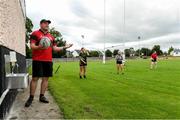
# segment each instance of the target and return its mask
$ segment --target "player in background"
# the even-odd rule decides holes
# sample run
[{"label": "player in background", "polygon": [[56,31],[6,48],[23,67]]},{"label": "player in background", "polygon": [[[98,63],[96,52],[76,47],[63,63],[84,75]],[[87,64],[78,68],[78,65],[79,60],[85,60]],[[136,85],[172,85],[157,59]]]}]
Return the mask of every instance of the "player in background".
[{"label": "player in background", "polygon": [[81,48],[80,55],[79,53],[79,58],[80,62],[79,60],[80,69],[80,73],[79,74],[81,80],[83,75],[84,78],[86,78],[86,74],[87,62],[87,57],[89,54],[89,53],[85,48]]},{"label": "player in background", "polygon": [[151,56],[151,63],[150,68],[152,69],[156,69],[157,67],[157,62],[158,56],[155,50]]},{"label": "player in background", "polygon": [[123,67],[124,66],[123,63],[123,56],[121,52],[119,50],[118,53],[115,58],[116,60],[117,73],[118,75],[121,71],[122,74],[124,74]]}]

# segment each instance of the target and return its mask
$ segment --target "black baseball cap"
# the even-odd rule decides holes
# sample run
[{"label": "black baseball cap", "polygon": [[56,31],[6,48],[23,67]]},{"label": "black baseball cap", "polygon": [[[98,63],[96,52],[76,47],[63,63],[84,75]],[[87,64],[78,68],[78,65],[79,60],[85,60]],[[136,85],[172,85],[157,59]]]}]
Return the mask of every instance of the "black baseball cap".
[{"label": "black baseball cap", "polygon": [[40,22],[40,24],[46,22],[48,22],[50,25],[51,21],[50,20],[42,19]]}]

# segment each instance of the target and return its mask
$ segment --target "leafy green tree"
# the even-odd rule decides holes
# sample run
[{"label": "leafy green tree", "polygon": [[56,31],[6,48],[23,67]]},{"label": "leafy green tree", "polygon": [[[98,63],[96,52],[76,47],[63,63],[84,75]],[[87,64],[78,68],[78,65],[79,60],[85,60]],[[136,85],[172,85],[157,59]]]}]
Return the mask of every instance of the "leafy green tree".
[{"label": "leafy green tree", "polygon": [[31,58],[32,56],[32,51],[29,47],[28,44],[30,39],[30,35],[32,31],[33,27],[33,22],[32,24],[31,18],[30,20],[27,16],[26,19],[26,25],[25,23],[26,31],[26,58]]},{"label": "leafy green tree", "polygon": [[61,38],[62,36],[62,34],[58,31],[54,28],[56,27],[52,27],[52,29],[51,27],[49,31],[51,34],[52,35],[56,38]]},{"label": "leafy green tree", "polygon": [[116,56],[117,55],[119,50],[117,49],[116,48],[113,52],[113,55]]},{"label": "leafy green tree", "polygon": [[28,47],[28,45],[26,45],[26,58],[32,58],[32,52],[31,48]]},{"label": "leafy green tree", "polygon": [[174,51],[174,48],[171,46],[168,51],[168,54],[169,56],[171,52]]},{"label": "leafy green tree", "polygon": [[112,53],[109,49],[105,51],[106,58],[107,57],[112,57]]},{"label": "leafy green tree", "polygon": [[137,54],[136,53],[136,52],[132,46],[131,48],[127,49],[124,50],[126,58],[127,57],[131,57]]},{"label": "leafy green tree", "polygon": [[156,51],[158,55],[162,55],[163,53],[161,49],[160,50],[160,45],[154,45],[153,49],[152,47],[152,52],[151,52],[152,54],[155,50]]},{"label": "leafy green tree", "polygon": [[135,51],[133,47],[132,46],[129,50],[130,54],[130,56],[134,56],[135,55]]},{"label": "leafy green tree", "polygon": [[141,55],[141,50],[139,49],[138,48],[135,52],[135,56],[139,56],[140,53]]},{"label": "leafy green tree", "polygon": [[88,56],[93,57],[99,57],[99,52],[94,50],[93,50],[89,52],[90,55]]},{"label": "leafy green tree", "polygon": [[168,54],[166,51],[162,54],[165,56],[169,55]]},{"label": "leafy green tree", "polygon": [[125,54],[126,57],[130,57],[130,49],[126,49],[124,50]]},{"label": "leafy green tree", "polygon": [[141,48],[141,53],[142,53],[146,56],[150,56],[151,54],[151,50],[147,48]]},{"label": "leafy green tree", "polygon": [[[58,47],[64,46],[66,43],[66,42],[67,41],[63,40],[62,35],[60,32],[53,27],[53,29],[52,27],[49,31],[52,36],[53,34],[53,36],[55,39],[55,41]],[[66,54],[66,50],[61,50],[63,51],[57,52],[53,51],[53,57],[56,58],[67,57]]]}]

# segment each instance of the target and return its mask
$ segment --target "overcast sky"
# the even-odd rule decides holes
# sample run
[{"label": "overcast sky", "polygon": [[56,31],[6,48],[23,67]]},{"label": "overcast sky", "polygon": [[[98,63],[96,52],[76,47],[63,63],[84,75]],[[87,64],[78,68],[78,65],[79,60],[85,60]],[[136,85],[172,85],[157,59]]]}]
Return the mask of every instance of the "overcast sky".
[{"label": "overcast sky", "polygon": [[[54,27],[62,33],[64,39],[68,42],[74,44],[73,49],[79,49],[82,45],[82,40],[85,47],[89,49],[103,49],[104,41],[105,39],[105,46],[108,47],[118,45],[122,45],[114,48],[119,48],[119,49],[131,47],[137,48],[142,47],[147,47],[151,48],[155,44],[160,44],[164,50],[172,46],[180,49],[180,0],[125,0],[125,25],[124,22],[124,0],[106,0],[105,18],[106,22],[106,34],[104,40],[104,0],[26,0],[27,16],[32,20],[34,25],[35,25],[34,29],[39,29],[39,22],[42,18],[49,19],[52,21],[51,27]],[[81,37],[82,33],[85,37],[83,41]],[[138,36],[142,37],[138,40]]]}]

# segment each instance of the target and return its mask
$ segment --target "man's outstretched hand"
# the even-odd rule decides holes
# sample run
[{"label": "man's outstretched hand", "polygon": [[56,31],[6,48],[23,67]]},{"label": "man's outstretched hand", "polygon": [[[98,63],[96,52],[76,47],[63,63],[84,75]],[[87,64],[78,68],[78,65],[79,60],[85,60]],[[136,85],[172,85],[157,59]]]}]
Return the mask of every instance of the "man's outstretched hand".
[{"label": "man's outstretched hand", "polygon": [[59,51],[67,49],[73,46],[73,44],[66,44],[65,46],[61,47],[53,46],[53,50],[57,52],[59,52]]},{"label": "man's outstretched hand", "polygon": [[67,49],[73,46],[73,44],[66,44],[64,47],[64,49]]}]

